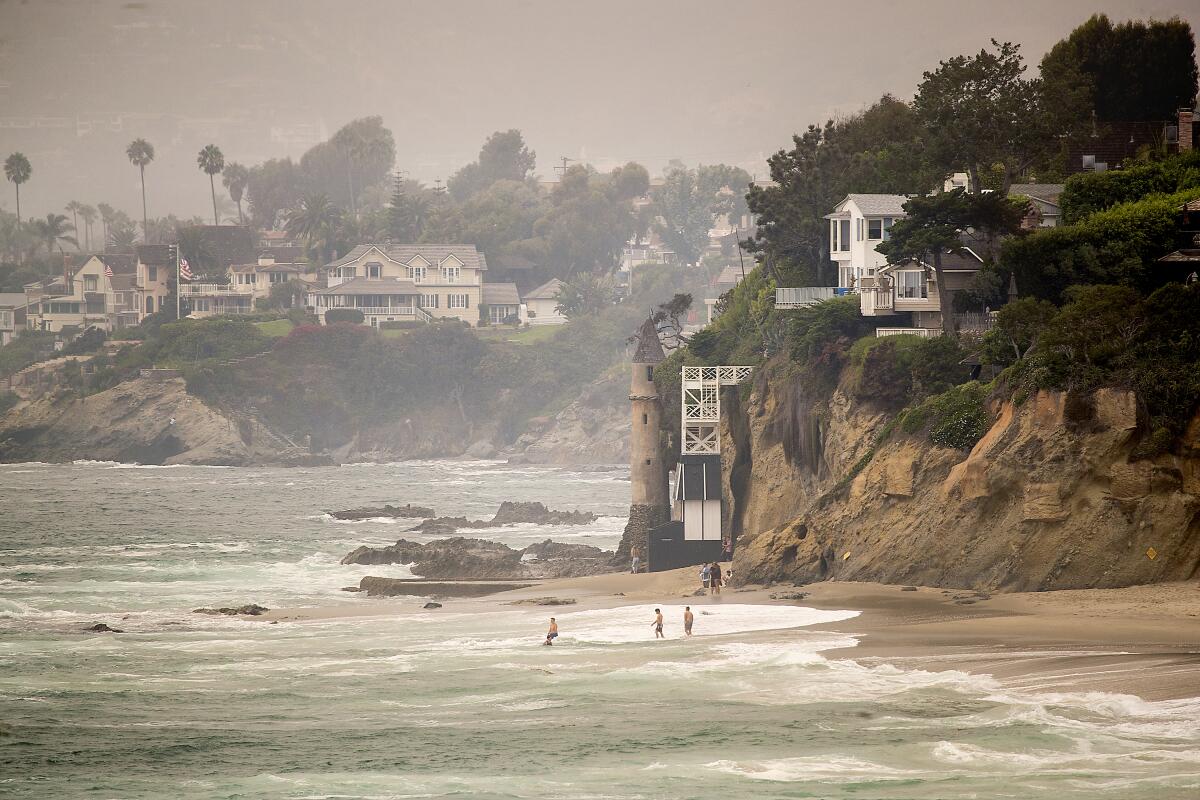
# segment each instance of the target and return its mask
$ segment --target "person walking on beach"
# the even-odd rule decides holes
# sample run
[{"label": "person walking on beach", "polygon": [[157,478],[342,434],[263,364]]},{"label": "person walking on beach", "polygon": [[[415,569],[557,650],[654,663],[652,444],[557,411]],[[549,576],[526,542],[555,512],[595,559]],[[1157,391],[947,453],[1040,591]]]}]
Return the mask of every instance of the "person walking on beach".
[{"label": "person walking on beach", "polygon": [[721,568],[718,562],[713,562],[710,571],[710,594],[720,595],[722,577]]},{"label": "person walking on beach", "polygon": [[655,628],[655,638],[665,638],[663,631],[663,616],[660,609],[656,608],[655,611],[655,619],[652,624]]},{"label": "person walking on beach", "polygon": [[635,546],[631,550],[631,574],[636,574],[639,572],[641,556],[641,552],[639,547]]},{"label": "person walking on beach", "polygon": [[706,563],[702,567],[700,574],[703,589],[707,590],[710,586],[711,570],[710,564]]},{"label": "person walking on beach", "polygon": [[559,637],[557,624],[555,618],[551,617],[544,645],[549,646],[553,646],[553,640]]},{"label": "person walking on beach", "polygon": [[686,606],[684,614],[684,628],[685,636],[689,637],[692,636],[692,629],[694,618],[693,612],[690,610],[690,606]]}]

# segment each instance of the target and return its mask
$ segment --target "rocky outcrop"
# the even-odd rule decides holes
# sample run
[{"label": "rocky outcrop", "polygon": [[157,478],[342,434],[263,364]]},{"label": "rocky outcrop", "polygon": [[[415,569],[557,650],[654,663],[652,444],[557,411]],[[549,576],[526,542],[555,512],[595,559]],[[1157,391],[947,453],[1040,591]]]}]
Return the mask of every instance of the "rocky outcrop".
[{"label": "rocky outcrop", "polygon": [[[479,597],[528,587],[533,584],[518,582],[446,582],[422,581],[369,576],[361,579],[359,589],[370,597],[391,597],[402,596],[425,597]],[[430,602],[423,605],[424,609],[434,609],[442,607],[439,603]]]},{"label": "rocky outcrop", "polygon": [[462,516],[429,518],[409,530],[432,535],[449,535],[461,529],[481,529],[520,524],[553,525],[585,525],[595,521],[598,517],[591,512],[550,510],[540,502],[503,501],[498,510],[491,520],[472,520]]},{"label": "rocky outcrop", "polygon": [[0,461],[30,461],[63,462],[82,459],[157,464],[241,465],[262,464],[310,464],[317,460],[251,419],[216,410],[187,393],[183,379],[153,380],[140,378],[121,383],[114,388],[81,398],[68,395],[46,395],[0,417]]},{"label": "rocky outcrop", "polygon": [[1178,453],[1149,460],[1133,459],[1138,426],[1136,399],[1129,392],[1107,389],[1069,404],[1062,393],[1042,392],[1020,404],[1004,403],[993,407],[994,425],[968,454],[894,432],[876,446],[888,416],[854,405],[839,391],[826,405],[804,401],[795,387],[773,385],[761,377],[745,408],[731,409],[723,441],[730,524],[738,538],[734,569],[738,582],[856,580],[1014,591],[1117,586],[1193,578],[1200,573],[1200,420],[1194,420]]},{"label": "rocky outcrop", "polygon": [[219,615],[232,616],[237,616],[241,615],[250,616],[258,616],[270,610],[268,608],[255,604],[248,604],[240,607],[202,608],[194,609],[192,613],[203,614],[213,616]]},{"label": "rocky outcrop", "polygon": [[435,516],[434,509],[407,504],[400,506],[394,506],[387,504],[380,507],[370,507],[341,511],[330,512],[330,516],[336,519],[352,521],[379,518],[430,518]]},{"label": "rocky outcrop", "polygon": [[629,459],[629,425],[628,376],[623,372],[619,375],[608,376],[588,386],[579,398],[551,417],[538,417],[530,420],[525,431],[512,445],[509,454],[513,463],[551,464],[606,464],[627,463]]},{"label": "rocky outcrop", "polygon": [[518,550],[497,542],[463,537],[455,537],[422,544],[401,539],[394,544],[383,548],[359,547],[341,559],[343,564],[410,564],[413,572],[428,580],[533,579],[575,577],[610,572],[612,553],[592,546],[556,543],[549,540]]}]

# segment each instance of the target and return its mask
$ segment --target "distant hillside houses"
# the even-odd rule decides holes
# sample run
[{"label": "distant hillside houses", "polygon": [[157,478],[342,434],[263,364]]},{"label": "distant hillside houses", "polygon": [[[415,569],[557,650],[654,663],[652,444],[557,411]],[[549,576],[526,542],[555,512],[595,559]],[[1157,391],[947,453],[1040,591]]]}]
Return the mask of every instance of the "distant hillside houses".
[{"label": "distant hillside houses", "polygon": [[87,254],[65,259],[61,275],[24,285],[24,304],[18,307],[13,300],[6,301],[6,308],[13,316],[24,320],[24,328],[59,333],[65,328],[99,327],[109,331],[139,324],[147,316],[161,309],[169,294],[168,280],[173,280],[174,263],[170,260],[168,245],[144,245],[136,248],[136,254]]}]

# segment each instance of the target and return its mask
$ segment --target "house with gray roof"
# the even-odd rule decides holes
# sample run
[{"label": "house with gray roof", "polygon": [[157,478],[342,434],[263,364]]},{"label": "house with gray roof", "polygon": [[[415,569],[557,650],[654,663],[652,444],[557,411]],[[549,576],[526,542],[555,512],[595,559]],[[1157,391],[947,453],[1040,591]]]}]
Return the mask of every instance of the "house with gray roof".
[{"label": "house with gray roof", "polygon": [[895,220],[906,216],[902,206],[910,198],[897,194],[848,194],[825,218],[830,222],[830,258],[837,265],[838,277],[837,287],[843,289],[859,289],[865,277],[873,277],[878,269],[886,263],[886,258],[874,248],[889,237],[889,231]]},{"label": "house with gray roof", "polygon": [[[449,316],[475,326],[487,310],[484,277],[488,268],[484,254],[471,244],[363,244],[322,267],[320,282],[324,285],[309,291],[308,302],[323,323],[328,311],[335,308],[356,308],[364,314],[364,324],[378,327],[381,323],[408,320],[428,321]],[[494,296],[496,306],[508,305],[509,294],[506,290]],[[518,294],[514,284],[494,284],[511,288],[511,295]],[[514,303],[519,307],[519,295]]]}]

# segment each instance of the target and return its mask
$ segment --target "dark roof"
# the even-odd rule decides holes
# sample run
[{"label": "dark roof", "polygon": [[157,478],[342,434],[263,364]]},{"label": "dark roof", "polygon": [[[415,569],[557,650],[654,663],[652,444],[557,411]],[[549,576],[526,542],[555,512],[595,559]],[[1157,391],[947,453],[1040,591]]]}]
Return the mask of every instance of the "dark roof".
[{"label": "dark roof", "polygon": [[1146,146],[1157,147],[1166,140],[1166,127],[1175,122],[1161,121],[1114,121],[1097,124],[1095,131],[1074,137],[1068,141],[1066,148],[1066,173],[1073,174],[1084,172],[1083,156],[1093,156],[1096,162],[1107,164],[1108,169],[1113,169],[1137,155],[1139,149]]},{"label": "dark roof", "polygon": [[338,267],[357,260],[370,250],[375,249],[394,262],[406,264],[419,255],[432,265],[436,266],[452,254],[468,269],[487,270],[486,258],[474,245],[468,244],[363,244],[357,246],[344,256],[325,265],[326,269]]},{"label": "dark roof", "polygon": [[1054,205],[1059,205],[1059,198],[1064,189],[1064,184],[1012,184],[1009,191],[1010,195],[1020,195],[1036,199]]},{"label": "dark roof", "polygon": [[521,301],[516,285],[512,283],[483,283],[481,289],[481,303],[488,305],[519,305]]},{"label": "dark roof", "polygon": [[99,259],[113,270],[114,274],[132,274],[136,273],[136,257],[128,254],[111,254],[105,253],[95,256]]},{"label": "dark roof", "polygon": [[392,278],[374,279],[359,277],[344,282],[334,287],[316,290],[312,293],[325,295],[384,294],[416,295],[420,293],[420,289],[411,281]]},{"label": "dark roof", "polygon": [[27,299],[25,293],[0,293],[0,307],[8,308],[17,307],[24,307],[27,303]]},{"label": "dark roof", "polygon": [[659,363],[665,359],[665,354],[653,319],[648,317],[642,325],[637,335],[638,344],[633,357],[633,362],[650,364]]},{"label": "dark roof", "polygon": [[271,246],[259,248],[258,256],[269,255],[274,257],[276,261],[295,263],[305,260],[305,249],[303,246],[295,245],[272,244]]},{"label": "dark roof", "polygon": [[114,291],[128,291],[134,289],[135,274],[119,273],[113,276],[110,280],[110,285]]},{"label": "dark roof", "polygon": [[525,300],[536,299],[556,299],[558,296],[564,284],[560,279],[554,278],[530,291],[525,296]]},{"label": "dark roof", "polygon": [[139,245],[136,249],[136,258],[142,263],[153,266],[163,266],[168,264],[169,256],[169,246],[164,244],[154,244],[152,245]]}]

